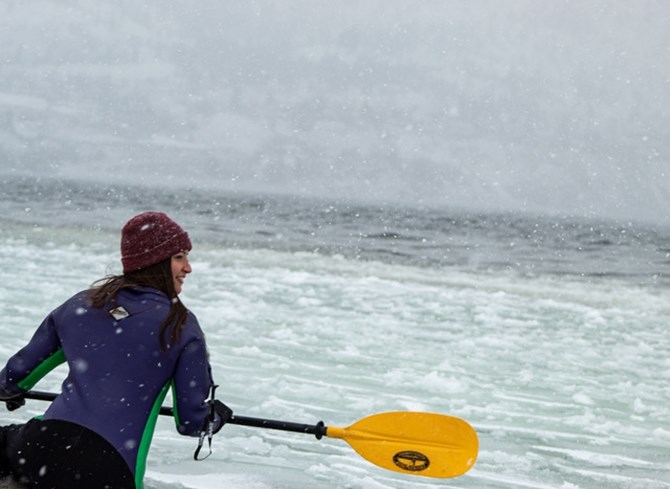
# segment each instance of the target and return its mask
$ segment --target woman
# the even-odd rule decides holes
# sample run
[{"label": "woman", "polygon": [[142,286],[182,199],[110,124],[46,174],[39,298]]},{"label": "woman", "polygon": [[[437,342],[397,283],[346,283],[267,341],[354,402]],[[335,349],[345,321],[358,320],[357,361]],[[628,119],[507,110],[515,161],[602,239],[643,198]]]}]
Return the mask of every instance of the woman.
[{"label": "woman", "polygon": [[122,230],[121,247],[123,274],[98,281],[90,290],[78,293],[48,315],[28,344],[10,359],[0,374],[0,400],[6,400],[8,409],[20,407],[25,402],[22,396],[53,368],[66,361],[70,370],[59,394],[41,418],[0,429],[0,475],[10,475],[30,488],[141,488],[147,455],[160,407],[168,391],[172,389],[177,429],[182,435],[199,436],[209,420],[211,430],[217,432],[233,412],[220,403],[206,401],[213,385],[204,336],[195,317],[178,299],[186,277],[191,271],[188,254],[192,247],[188,234],[163,212],[145,212],[131,219]]}]

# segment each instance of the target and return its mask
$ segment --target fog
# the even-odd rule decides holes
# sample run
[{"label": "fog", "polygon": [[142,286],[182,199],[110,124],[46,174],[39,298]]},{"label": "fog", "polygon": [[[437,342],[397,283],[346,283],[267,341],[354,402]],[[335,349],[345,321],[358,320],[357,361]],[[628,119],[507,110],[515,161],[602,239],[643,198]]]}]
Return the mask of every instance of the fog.
[{"label": "fog", "polygon": [[225,2],[202,0],[197,2],[120,0],[112,2],[4,0],[0,5],[0,166],[2,175],[37,175],[220,190],[224,192],[268,192],[478,209],[570,214],[670,223],[670,3],[663,1],[476,1],[320,0]]}]

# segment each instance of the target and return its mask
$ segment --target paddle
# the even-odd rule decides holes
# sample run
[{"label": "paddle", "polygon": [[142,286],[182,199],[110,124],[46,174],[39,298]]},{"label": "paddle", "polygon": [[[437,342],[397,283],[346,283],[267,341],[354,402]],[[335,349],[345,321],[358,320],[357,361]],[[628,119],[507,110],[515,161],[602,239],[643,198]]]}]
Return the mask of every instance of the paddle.
[{"label": "paddle", "polygon": [[[440,478],[456,477],[465,473],[474,465],[478,451],[478,439],[475,431],[468,423],[461,419],[441,414],[417,412],[386,412],[368,416],[345,428],[326,426],[321,422],[311,425],[235,415],[227,423],[232,424],[294,432],[314,434],[318,440],[323,436],[342,439],[348,443],[357,453],[370,462],[383,468],[411,475],[417,475]],[[29,391],[24,397],[31,399],[52,401],[57,395],[49,392]],[[172,408],[163,406],[160,411],[161,415],[173,416]]]}]

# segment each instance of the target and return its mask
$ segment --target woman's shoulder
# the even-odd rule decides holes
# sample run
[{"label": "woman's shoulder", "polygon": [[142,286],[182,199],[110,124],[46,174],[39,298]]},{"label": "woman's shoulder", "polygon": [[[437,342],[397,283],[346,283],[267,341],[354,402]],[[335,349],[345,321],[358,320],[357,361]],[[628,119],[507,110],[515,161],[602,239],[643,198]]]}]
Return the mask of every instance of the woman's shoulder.
[{"label": "woman's shoulder", "polygon": [[189,349],[195,345],[199,345],[206,348],[206,339],[203,331],[194,314],[189,310],[186,320],[181,327],[179,337],[175,346],[177,350],[182,351],[185,349]]},{"label": "woman's shoulder", "polygon": [[184,333],[189,334],[193,337],[204,338],[204,333],[201,328],[197,318],[195,314],[189,309],[188,312],[186,322],[184,323],[183,330]]},{"label": "woman's shoulder", "polygon": [[55,311],[74,308],[80,308],[84,309],[88,308],[88,290],[83,290],[78,292],[72,296],[60,305]]}]

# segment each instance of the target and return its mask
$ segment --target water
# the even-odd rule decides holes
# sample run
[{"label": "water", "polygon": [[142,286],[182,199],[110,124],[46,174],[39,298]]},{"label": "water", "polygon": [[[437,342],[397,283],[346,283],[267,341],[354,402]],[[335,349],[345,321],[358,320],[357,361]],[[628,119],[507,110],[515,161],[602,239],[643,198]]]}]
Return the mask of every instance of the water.
[{"label": "water", "polygon": [[127,218],[137,212],[149,209],[165,209],[189,225],[189,232],[200,240],[230,248],[243,249],[271,249],[277,251],[305,251],[357,260],[376,260],[391,264],[417,266],[424,268],[447,267],[470,271],[513,272],[526,276],[546,275],[619,278],[641,284],[670,285],[670,228],[625,222],[585,220],[573,217],[538,217],[515,214],[482,214],[435,208],[404,208],[391,205],[342,203],[277,196],[232,194],[220,191],[173,187],[154,188],[94,182],[81,182],[25,177],[0,176],[0,203],[7,221],[42,225],[56,223],[117,233]]},{"label": "water", "polygon": [[[177,218],[193,235],[193,272],[184,286],[183,301],[196,313],[207,334],[216,380],[221,384],[220,395],[238,414],[309,423],[323,420],[329,425],[346,426],[371,413],[392,410],[434,411],[464,418],[476,428],[480,443],[479,461],[461,478],[441,480],[395,474],[369,464],[342,441],[228,425],[215,441],[215,453],[203,463],[190,460],[195,441],[177,435],[170,420],[161,418],[149,458],[148,489],[187,487],[404,489],[463,488],[659,489],[670,487],[670,344],[667,330],[670,259],[670,230],[647,225],[511,215],[476,215],[463,212],[240,195],[224,195],[192,189],[140,189],[127,186],[5,178],[0,195],[3,265],[0,269],[1,359],[7,358],[28,339],[46,312],[102,275],[118,271],[118,230],[126,219],[142,209],[162,209]],[[22,421],[45,407],[34,400],[23,410],[1,414],[6,422]],[[38,387],[55,391],[62,374],[54,372]]]}]

